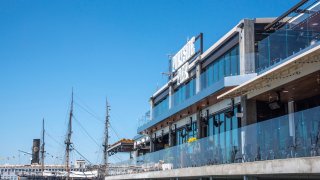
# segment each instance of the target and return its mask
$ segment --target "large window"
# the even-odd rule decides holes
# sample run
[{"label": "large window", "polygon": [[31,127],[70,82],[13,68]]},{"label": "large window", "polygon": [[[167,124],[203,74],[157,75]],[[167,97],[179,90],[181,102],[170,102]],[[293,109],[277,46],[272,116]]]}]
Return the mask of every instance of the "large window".
[{"label": "large window", "polygon": [[219,147],[221,152],[218,153],[226,155],[226,157],[220,157],[227,161],[231,161],[232,157],[230,156],[232,155],[224,152],[231,152],[237,150],[239,150],[239,145],[240,137],[239,133],[240,133],[238,130],[240,126],[239,119],[235,116],[238,111],[238,106],[236,106],[233,111],[234,111],[234,116],[230,117],[225,116],[225,111],[218,113],[217,113],[210,117],[208,124],[208,132],[209,136],[213,136],[214,138],[213,139],[215,146]]},{"label": "large window", "polygon": [[196,137],[197,137],[197,123],[195,122],[193,122],[191,126],[191,129],[187,129],[185,126],[177,130],[176,135],[176,139],[177,145],[178,145],[188,142],[189,138]]},{"label": "large window", "polygon": [[174,94],[173,96],[173,100],[174,104],[172,105],[176,106],[182,103],[183,102],[196,94],[196,83],[195,79],[191,79],[190,81],[176,89]]},{"label": "large window", "polygon": [[201,89],[204,89],[210,86],[221,79],[227,76],[231,76],[238,75],[239,73],[239,49],[238,45],[237,45],[226,53],[217,59],[209,65],[204,69],[201,75]]},{"label": "large window", "polygon": [[152,113],[153,118],[155,118],[159,116],[159,115],[164,113],[165,112],[169,109],[169,103],[168,96],[167,96],[156,104],[155,105],[153,109],[153,115]]}]

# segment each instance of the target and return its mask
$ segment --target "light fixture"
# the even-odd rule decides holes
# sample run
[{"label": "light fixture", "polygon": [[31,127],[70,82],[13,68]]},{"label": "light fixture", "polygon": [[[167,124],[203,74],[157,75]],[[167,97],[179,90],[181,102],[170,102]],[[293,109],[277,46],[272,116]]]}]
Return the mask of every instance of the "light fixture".
[{"label": "light fixture", "polygon": [[281,91],[284,93],[288,93],[290,91],[286,90]]},{"label": "light fixture", "polygon": [[277,102],[279,101],[274,101],[276,102],[269,103],[269,108],[272,110],[279,109],[280,107],[279,103]]},{"label": "light fixture", "polygon": [[312,23],[312,26],[316,26],[320,24],[318,23]]}]

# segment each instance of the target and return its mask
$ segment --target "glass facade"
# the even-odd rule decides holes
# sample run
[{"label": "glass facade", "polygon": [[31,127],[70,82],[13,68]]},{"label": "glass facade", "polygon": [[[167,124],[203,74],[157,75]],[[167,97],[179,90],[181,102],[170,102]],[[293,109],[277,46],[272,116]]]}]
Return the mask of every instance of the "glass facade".
[{"label": "glass facade", "polygon": [[[237,163],[268,160],[302,157],[310,157],[320,155],[320,142],[319,138],[320,132],[320,106],[271,119],[240,128],[236,128],[237,120],[232,118],[225,117],[223,113],[215,115],[211,120],[213,125],[211,129],[213,134],[205,138],[203,138],[191,143],[185,143],[141,156],[133,159],[115,164],[115,171],[110,167],[110,175],[145,172],[147,171],[164,170],[160,168],[156,169],[152,164],[156,165],[160,161],[168,165],[172,169],[230,163]],[[244,133],[245,141],[241,141],[240,134]],[[213,122],[213,120],[220,118],[217,122]],[[216,130],[221,133],[215,134]],[[223,122],[217,126],[217,123],[219,122]]]},{"label": "glass facade", "polygon": [[185,84],[181,86],[174,92],[173,97],[173,105],[176,106],[182,103],[183,102],[196,94],[196,81],[197,80],[193,79],[191,80]]},{"label": "glass facade", "polygon": [[[233,147],[238,146],[239,146],[239,132],[236,130],[240,127],[240,123],[239,118],[238,118],[234,115],[238,112],[239,106],[234,107],[234,113],[233,111],[234,116],[230,117],[225,116],[225,111],[220,112],[210,116],[208,123],[208,133],[207,131],[208,136],[213,136],[214,138],[214,144],[215,146],[219,146],[226,151],[230,151]],[[228,156],[227,159],[228,159],[232,158]]]},{"label": "glass facade", "polygon": [[320,37],[320,23],[318,22],[319,16],[320,5],[318,4],[312,7],[309,13],[300,14],[296,17],[289,21],[285,26],[278,30],[272,33],[267,37],[258,43],[258,52],[256,55],[256,72],[260,72],[267,68],[280,62],[288,57],[297,53],[306,48],[311,46],[315,44],[319,41]]},{"label": "glass facade", "polygon": [[201,74],[201,89],[204,89],[210,86],[224,77],[228,76],[232,76],[239,75],[239,46],[237,45],[230,50],[219,58],[213,62],[204,69]]},{"label": "glass facade", "polygon": [[193,137],[196,137],[197,135],[197,123],[195,122],[193,122],[191,127],[189,128],[191,129],[188,129],[185,127],[178,129],[176,133],[176,144],[178,145],[188,142],[189,139]]},{"label": "glass facade", "polygon": [[169,99],[167,95],[165,98],[160,101],[156,104],[154,105],[153,110],[152,117],[155,118],[159,116],[161,114],[165,112],[169,109]]},{"label": "glass facade", "polygon": [[[239,75],[239,47],[240,46],[236,45],[224,54],[209,65],[202,71],[200,79],[201,81],[201,90],[206,88],[210,86],[224,77],[229,76]],[[196,94],[196,79],[192,77],[192,79],[179,87],[175,91],[172,96],[172,107],[177,106],[181,104]],[[159,117],[163,113],[169,110],[169,96],[154,105],[152,119]]]}]

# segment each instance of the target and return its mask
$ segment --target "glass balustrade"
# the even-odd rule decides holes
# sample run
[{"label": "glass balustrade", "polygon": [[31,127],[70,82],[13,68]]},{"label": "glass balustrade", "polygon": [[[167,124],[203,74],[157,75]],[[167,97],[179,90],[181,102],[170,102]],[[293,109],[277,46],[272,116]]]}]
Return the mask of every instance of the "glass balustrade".
[{"label": "glass balustrade", "polygon": [[316,156],[320,155],[320,106],[297,112],[287,115],[257,123],[240,128],[209,136],[190,143],[186,143],[151,153],[126,161],[110,165],[109,175],[113,175],[137,173],[152,171],[159,171],[182,168],[234,163],[240,163],[256,161]]},{"label": "glass balustrade", "polygon": [[273,66],[282,62],[287,58],[300,52],[313,45],[318,44],[320,37],[320,25],[319,18],[320,2],[318,2],[307,8],[306,13],[293,14],[286,24],[282,28],[271,33],[264,39],[257,44],[258,50],[256,56],[256,72],[258,73]]},{"label": "glass balustrade", "polygon": [[147,111],[145,114],[138,119],[138,127],[142,126],[150,121],[151,121],[150,111]]}]

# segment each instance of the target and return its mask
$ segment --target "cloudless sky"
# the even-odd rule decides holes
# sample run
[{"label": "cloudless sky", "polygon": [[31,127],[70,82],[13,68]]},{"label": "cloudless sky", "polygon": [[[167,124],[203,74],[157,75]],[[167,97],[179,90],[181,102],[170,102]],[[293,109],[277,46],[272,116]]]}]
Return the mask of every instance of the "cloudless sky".
[{"label": "cloudless sky", "polygon": [[[111,128],[111,144],[118,139],[117,134],[122,138],[132,138],[136,135],[137,121],[149,108],[148,100],[158,87],[164,84],[167,78],[160,73],[168,70],[168,61],[167,54],[177,52],[185,43],[188,38],[203,32],[205,49],[209,47],[239,22],[242,18],[269,17],[275,17],[280,15],[300,0],[160,0],[156,1],[146,0],[116,0],[112,1],[102,0],[79,0],[75,1],[55,0],[1,0],[0,5],[0,164],[9,163],[29,163],[29,156],[17,151],[21,150],[31,152],[32,139],[40,138],[42,118],[45,118],[46,138],[47,163],[62,163],[57,157],[64,157],[64,139],[66,133],[72,86],[75,96],[73,131],[72,141],[76,149],[93,163],[100,163],[102,156],[101,146],[103,138],[106,96],[111,104],[111,124],[116,133]],[[111,158],[112,162],[130,157],[123,155]],[[78,154],[73,153],[73,160],[80,158]],[[85,133],[83,126],[91,138]],[[94,117],[88,113],[84,109],[90,112]]]}]

